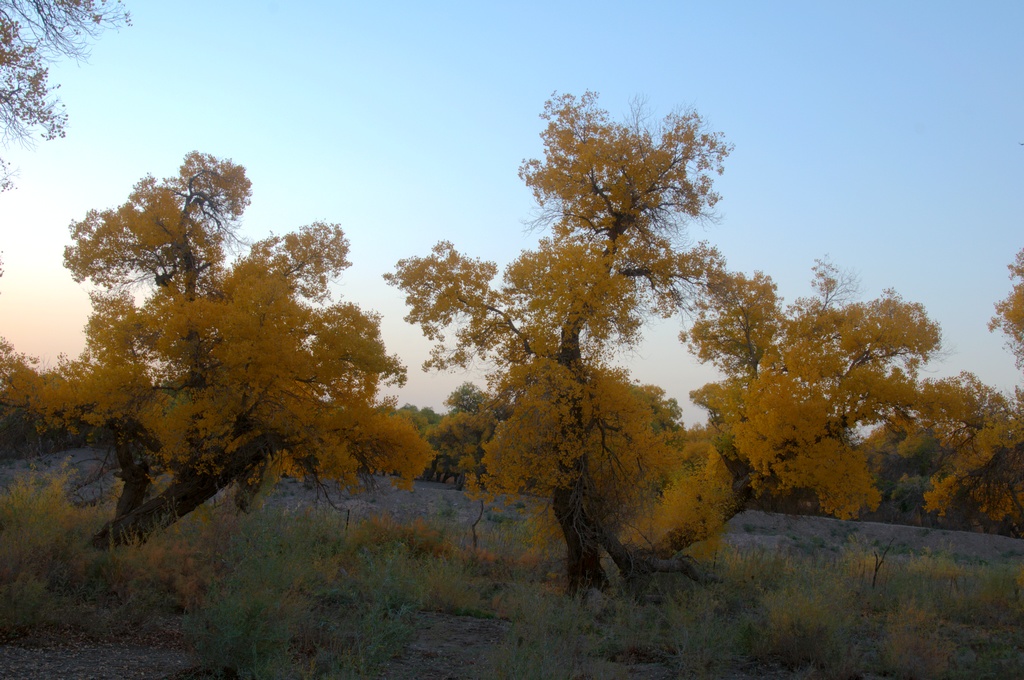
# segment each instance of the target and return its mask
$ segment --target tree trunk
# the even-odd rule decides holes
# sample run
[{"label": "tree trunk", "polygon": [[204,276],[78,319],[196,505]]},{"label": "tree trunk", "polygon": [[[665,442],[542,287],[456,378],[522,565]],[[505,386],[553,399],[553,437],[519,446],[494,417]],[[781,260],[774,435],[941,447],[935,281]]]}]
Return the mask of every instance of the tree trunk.
[{"label": "tree trunk", "polygon": [[152,532],[170,525],[202,504],[236,479],[249,477],[265,460],[267,452],[257,446],[246,452],[239,451],[234,461],[218,474],[203,474],[187,470],[179,474],[167,489],[157,496],[122,514],[119,506],[115,518],[102,528],[92,539],[93,546],[101,549],[112,545],[120,545],[136,540],[145,541]]},{"label": "tree trunk", "polygon": [[714,575],[703,571],[692,558],[685,556],[663,559],[651,554],[646,554],[624,546],[612,532],[606,531],[602,534],[601,541],[619,570],[623,578],[628,582],[642,581],[654,573],[681,573],[696,582],[704,584],[717,582],[721,580]]},{"label": "tree trunk", "polygon": [[586,591],[591,588],[604,589],[608,584],[607,576],[601,565],[602,550],[598,540],[598,531],[592,520],[588,517],[577,489],[558,488],[553,495],[553,510],[561,528],[567,547],[567,559],[568,593],[573,594]]},{"label": "tree trunk", "polygon": [[101,549],[112,545],[121,545],[136,540],[145,541],[153,531],[168,526],[212,497],[223,486],[217,483],[217,478],[208,476],[193,476],[174,482],[161,494],[124,514],[120,513],[120,503],[118,514],[93,537],[92,544]]},{"label": "tree trunk", "polygon": [[123,487],[116,508],[115,517],[124,516],[138,508],[144,501],[151,484],[148,466],[144,461],[137,463],[125,438],[118,436],[115,442],[115,452],[120,469],[117,475],[123,482]]},{"label": "tree trunk", "polygon": [[438,459],[436,456],[431,462],[428,468],[421,474],[420,479],[427,481],[435,481],[435,477],[437,476]]}]

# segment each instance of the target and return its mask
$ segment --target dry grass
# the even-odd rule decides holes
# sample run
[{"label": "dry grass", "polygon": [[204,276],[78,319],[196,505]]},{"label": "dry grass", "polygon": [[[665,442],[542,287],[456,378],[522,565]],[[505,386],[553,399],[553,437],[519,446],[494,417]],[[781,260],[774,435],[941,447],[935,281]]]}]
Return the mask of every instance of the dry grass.
[{"label": "dry grass", "polygon": [[484,646],[488,678],[624,677],[631,664],[662,669],[666,677],[755,677],[767,668],[778,677],[850,678],[869,674],[906,679],[1024,677],[1024,608],[1021,569],[1012,559],[1000,564],[965,563],[943,555],[891,555],[876,575],[872,549],[852,543],[823,555],[723,548],[711,566],[723,581],[705,588],[672,576],[657,578],[646,592],[623,588],[582,599],[565,598],[551,548],[535,543],[525,522],[513,519],[488,526],[474,551],[447,515],[407,522],[380,517],[352,523],[337,513],[315,510],[296,512],[269,507],[248,516],[237,515],[230,504],[202,510],[143,544],[97,551],[87,541],[112,508],[74,506],[65,494],[66,473],[27,476],[0,492],[0,635],[8,639],[51,625],[77,611],[85,633],[107,633],[162,617],[183,615],[189,640],[207,667],[248,677],[364,677],[372,675],[412,638],[411,617],[416,610],[509,619],[512,628],[504,640]]}]

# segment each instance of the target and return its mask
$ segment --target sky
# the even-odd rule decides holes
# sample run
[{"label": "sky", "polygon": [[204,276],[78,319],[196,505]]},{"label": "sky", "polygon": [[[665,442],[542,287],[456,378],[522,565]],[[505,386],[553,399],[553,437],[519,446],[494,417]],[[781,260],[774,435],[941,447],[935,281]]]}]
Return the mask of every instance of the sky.
[{"label": "sky", "polygon": [[[692,106],[735,147],[716,186],[722,197],[715,223],[691,226],[690,235],[719,247],[731,270],[770,274],[787,302],[808,293],[814,259],[826,257],[859,276],[864,300],[891,288],[923,306],[942,327],[945,352],[925,370],[928,378],[968,371],[1004,391],[1022,380],[1002,337],[986,330],[995,303],[1011,290],[1006,266],[1024,246],[1024,2],[760,2],[309,2],[125,0],[133,25],[101,35],[86,62],[60,61],[49,70],[70,118],[64,139],[6,148],[1,155],[17,168],[16,189],[0,194],[0,336],[47,364],[82,350],[88,287],[75,283],[61,265],[70,223],[92,210],[119,206],[142,176],[172,177],[187,152],[198,150],[245,165],[254,193],[241,230],[252,240],[321,220],[341,224],[351,242],[352,266],[334,287],[339,296],[381,313],[384,342],[408,366],[409,378],[397,401],[443,410],[444,397],[466,379],[484,385],[481,372],[423,373],[430,344],[406,322],[403,295],[382,280],[400,258],[426,254],[437,240],[450,240],[463,253],[506,264],[541,236],[524,228],[535,206],[517,171],[524,159],[542,157],[540,111],[551,94],[595,91],[612,117],[622,119],[640,96],[657,116]],[[658,384],[683,405],[688,423],[703,419],[687,394],[718,375],[696,361],[677,339],[685,318],[652,323],[641,348],[620,359],[640,382]]]}]

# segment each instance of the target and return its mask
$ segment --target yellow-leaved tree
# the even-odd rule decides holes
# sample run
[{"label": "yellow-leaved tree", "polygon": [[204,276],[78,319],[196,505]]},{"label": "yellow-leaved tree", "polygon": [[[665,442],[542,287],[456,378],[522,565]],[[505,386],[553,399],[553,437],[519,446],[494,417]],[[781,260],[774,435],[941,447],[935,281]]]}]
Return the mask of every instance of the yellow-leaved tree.
[{"label": "yellow-leaved tree", "polygon": [[[966,505],[988,515],[992,520],[1006,522],[1014,536],[1024,536],[1024,389],[1018,386],[1012,395],[1006,395],[983,383],[972,374],[966,373],[957,377],[930,382],[926,397],[926,419],[945,446],[954,451],[932,480],[933,489],[924,495],[928,509],[942,512],[956,505]],[[990,330],[1001,330],[1007,337],[1007,346],[1015,356],[1018,368],[1024,369],[1024,248],[1009,267],[1011,280],[1015,282],[1008,297],[996,304],[996,315],[989,324]]]},{"label": "yellow-leaved tree", "polygon": [[709,425],[717,432],[710,467],[728,469],[730,474],[718,477],[731,486],[732,499],[720,521],[758,495],[802,493],[814,497],[820,509],[844,519],[854,516],[864,507],[875,507],[880,499],[860,439],[868,427],[904,421],[916,413],[921,386],[917,378],[920,367],[940,349],[940,331],[920,304],[907,302],[891,289],[871,302],[854,301],[857,282],[828,262],[819,262],[814,268],[813,295],[784,308],[773,281],[763,273],[723,275],[705,289],[694,324],[685,337],[697,357],[718,367],[727,377],[691,393],[691,398],[709,412]]},{"label": "yellow-leaved tree", "polygon": [[[16,351],[14,347],[6,338],[0,337],[0,435],[4,448],[16,449],[26,438],[27,433],[39,431],[41,425],[38,415],[38,410],[33,408],[40,383],[37,358]],[[0,278],[3,274],[2,260],[0,260]]]},{"label": "yellow-leaved tree", "polygon": [[1015,356],[1018,369],[1024,370],[1024,248],[1017,253],[1014,263],[1008,265],[1011,280],[1015,281],[1010,293],[1006,298],[995,305],[997,314],[990,322],[989,327],[991,331],[1000,330],[1007,336],[1007,346]]},{"label": "yellow-leaved tree", "polygon": [[[16,351],[11,343],[0,336],[0,432],[6,441],[10,426],[9,421],[15,418],[11,415],[30,411],[32,397],[36,392],[39,380],[37,369],[38,362],[35,358]],[[0,278],[3,274],[2,260],[0,260]]]},{"label": "yellow-leaved tree", "polygon": [[[233,482],[238,484],[241,506],[267,475],[305,473],[356,485],[359,473],[396,472],[410,484],[429,459],[430,449],[407,420],[389,416],[394,407],[377,392],[382,385],[402,383],[406,374],[396,357],[387,354],[379,334],[379,318],[352,303],[332,300],[328,283],[348,267],[348,243],[338,225],[317,223],[246,246],[238,238],[237,223],[250,200],[250,183],[241,165],[195,152],[186,156],[178,175],[159,181],[150,176],[140,180],[122,207],[92,212],[70,226],[73,244],[65,250],[65,264],[77,281],[91,281],[93,310],[86,329],[86,348],[77,360],[62,360],[45,378],[36,399],[55,422],[104,429],[112,439],[124,485],[113,520],[94,538],[98,546],[142,536],[183,516]],[[154,479],[169,474],[167,485],[154,494]]]},{"label": "yellow-leaved tree", "polygon": [[550,229],[533,250],[521,252],[497,281],[498,265],[461,254],[449,241],[437,244],[428,256],[403,259],[386,279],[406,292],[410,323],[419,324],[427,338],[437,342],[426,366],[441,370],[480,359],[494,366],[488,380],[504,414],[486,448],[484,485],[492,492],[528,492],[547,497],[568,549],[568,584],[570,591],[606,585],[601,558],[606,551],[627,578],[662,568],[698,574],[686,559],[662,559],[646,546],[628,543],[628,524],[675,465],[678,451],[667,432],[651,428],[651,409],[625,372],[609,363],[619,352],[638,345],[647,318],[679,314],[708,273],[720,266],[718,254],[704,244],[692,245],[684,238],[687,221],[708,215],[719,198],[711,185],[730,149],[694,112],[673,113],[653,125],[638,105],[626,122],[613,122],[594,94],[554,96],[545,106],[544,159],[524,161],[519,171],[539,206],[536,227]]},{"label": "yellow-leaved tree", "polygon": [[[67,118],[62,105],[53,95],[58,86],[49,82],[49,65],[62,55],[80,61],[87,57],[89,40],[98,36],[103,30],[129,24],[129,15],[119,0],[0,0],[0,148],[6,148],[11,141],[30,144],[38,137],[48,140],[64,137]],[[7,163],[0,157],[0,192],[12,188],[12,174]]]},{"label": "yellow-leaved tree", "polygon": [[468,479],[475,487],[483,472],[484,444],[491,439],[501,414],[495,411],[488,395],[471,383],[466,382],[455,389],[444,402],[450,408],[427,438],[436,451],[436,455],[424,477],[428,479],[436,479],[443,482],[453,478],[457,488],[463,489]]}]

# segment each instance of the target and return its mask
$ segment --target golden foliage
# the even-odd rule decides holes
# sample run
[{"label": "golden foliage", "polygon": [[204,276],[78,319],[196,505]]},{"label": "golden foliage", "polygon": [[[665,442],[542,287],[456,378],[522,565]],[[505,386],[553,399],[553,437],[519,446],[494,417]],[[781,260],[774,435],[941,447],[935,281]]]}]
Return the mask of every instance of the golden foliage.
[{"label": "golden foliage", "polygon": [[[578,463],[585,459],[590,482],[601,499],[603,514],[610,515],[619,512],[627,515],[638,507],[679,464],[679,454],[669,431],[654,431],[650,406],[636,392],[622,369],[593,369],[583,385],[558,363],[537,361],[529,365],[509,368],[506,386],[516,386],[515,407],[508,418],[498,424],[494,436],[485,446],[486,487],[501,494],[525,491],[547,497],[557,488],[574,483]],[[577,429],[574,424],[581,419],[585,426]]]},{"label": "golden foliage", "polygon": [[1008,337],[1007,345],[1016,357],[1017,367],[1024,370],[1024,248],[1017,253],[1014,263],[1008,265],[1011,280],[1015,280],[1011,293],[1003,300],[996,304],[997,315],[991,320],[989,326],[990,330],[1000,330]]},{"label": "golden foliage", "polygon": [[944,445],[952,452],[932,480],[932,489],[925,494],[926,509],[943,512],[964,502],[996,521],[1009,520],[1019,536],[1024,524],[1024,482],[1019,474],[1024,461],[1024,397],[1020,390],[1011,398],[982,383],[973,374],[963,373],[959,377],[930,382],[922,400],[925,417]]},{"label": "golden foliage", "polygon": [[800,299],[784,310],[771,278],[757,272],[751,279],[741,274],[725,275],[711,284],[698,306],[698,316],[687,338],[699,359],[713,363],[728,376],[720,383],[707,385],[690,396],[709,412],[710,422],[722,433],[719,450],[738,478],[746,478],[751,493],[787,493],[798,488],[814,491],[823,510],[843,518],[854,516],[862,507],[875,507],[880,498],[859,441],[859,431],[872,425],[905,419],[916,407],[918,370],[940,347],[940,330],[919,304],[906,302],[891,289],[869,302],[854,302],[855,281],[825,261],[814,267],[814,296]]},{"label": "golden foliage", "polygon": [[194,152],[186,157],[178,176],[163,180],[144,178],[121,208],[91,213],[70,227],[74,243],[65,250],[65,262],[77,280],[95,284],[85,352],[76,360],[62,360],[51,376],[46,405],[51,416],[75,424],[107,427],[135,458],[175,476],[226,476],[246,483],[257,482],[270,463],[288,472],[312,472],[353,485],[361,472],[398,472],[407,485],[422,470],[430,450],[411,424],[389,416],[393,406],[377,394],[382,385],[403,383],[404,371],[397,358],[386,353],[379,331],[379,317],[348,302],[332,300],[329,285],[348,265],[348,242],[338,225],[317,223],[257,242],[231,262],[226,254],[240,245],[235,226],[250,198],[250,185],[242,166]]},{"label": "golden foliage", "polygon": [[38,359],[16,351],[13,346],[4,338],[0,338],[0,406],[9,407],[30,407],[37,394],[39,386]]},{"label": "golden foliage", "polygon": [[[928,509],[942,512],[964,501],[996,521],[1007,520],[1016,536],[1024,535],[1024,481],[1020,472],[1024,467],[1024,390],[1018,387],[1012,396],[1005,395],[986,385],[968,372],[957,377],[929,383],[922,405],[925,417],[944,445],[954,452],[932,480],[933,489],[924,495]],[[1016,357],[1018,368],[1024,368],[1024,249],[1009,267],[1014,284],[1009,295],[995,306],[997,314],[989,324],[990,331],[1000,330],[1008,337],[1007,345]]]},{"label": "golden foliage", "polygon": [[732,486],[733,478],[720,457],[709,442],[704,442],[701,450],[688,450],[687,460],[688,464],[677,471],[674,479],[667,484],[652,516],[653,524],[650,540],[664,553],[673,553],[699,544],[704,553],[716,550],[726,522],[736,513],[736,501]]},{"label": "golden foliage", "polygon": [[636,508],[639,497],[653,492],[674,455],[663,433],[653,432],[651,409],[633,392],[627,375],[606,365],[615,352],[637,345],[650,315],[669,317],[683,310],[708,272],[722,267],[719,253],[705,244],[687,244],[683,227],[688,220],[707,216],[719,198],[711,184],[730,148],[693,113],[672,114],[653,126],[639,107],[625,123],[612,122],[593,94],[555,96],[545,105],[544,158],[524,161],[519,175],[533,192],[540,212],[534,226],[551,230],[533,249],[521,253],[494,283],[498,266],[460,254],[449,241],[437,244],[428,256],[402,259],[386,280],[404,291],[409,310],[406,320],[419,325],[427,337],[436,342],[425,368],[445,369],[481,360],[493,366],[489,385],[507,413],[486,448],[487,488],[563,496],[555,510],[569,543],[590,551],[599,534],[606,540]]},{"label": "golden foliage", "polygon": [[[709,132],[700,116],[694,111],[668,114],[659,126],[652,126],[642,105],[633,106],[630,118],[623,123],[611,122],[608,112],[597,106],[597,93],[587,92],[578,99],[571,94],[555,95],[546,104],[541,117],[549,123],[541,136],[545,149],[545,160],[525,160],[519,171],[520,178],[531,188],[540,210],[553,210],[549,215],[557,238],[585,234],[613,239],[627,228],[657,237],[677,213],[697,217],[712,209],[721,197],[712,190],[713,175],[723,173],[722,162],[732,148],[723,142],[721,133]],[[621,220],[622,215],[634,218],[627,227]]]},{"label": "golden foliage", "polygon": [[479,478],[484,473],[484,443],[492,437],[496,423],[494,413],[489,409],[482,409],[476,412],[455,410],[444,416],[430,434],[429,440],[437,452],[441,475],[452,475],[457,477],[458,483],[470,482],[470,488],[478,487]]}]

